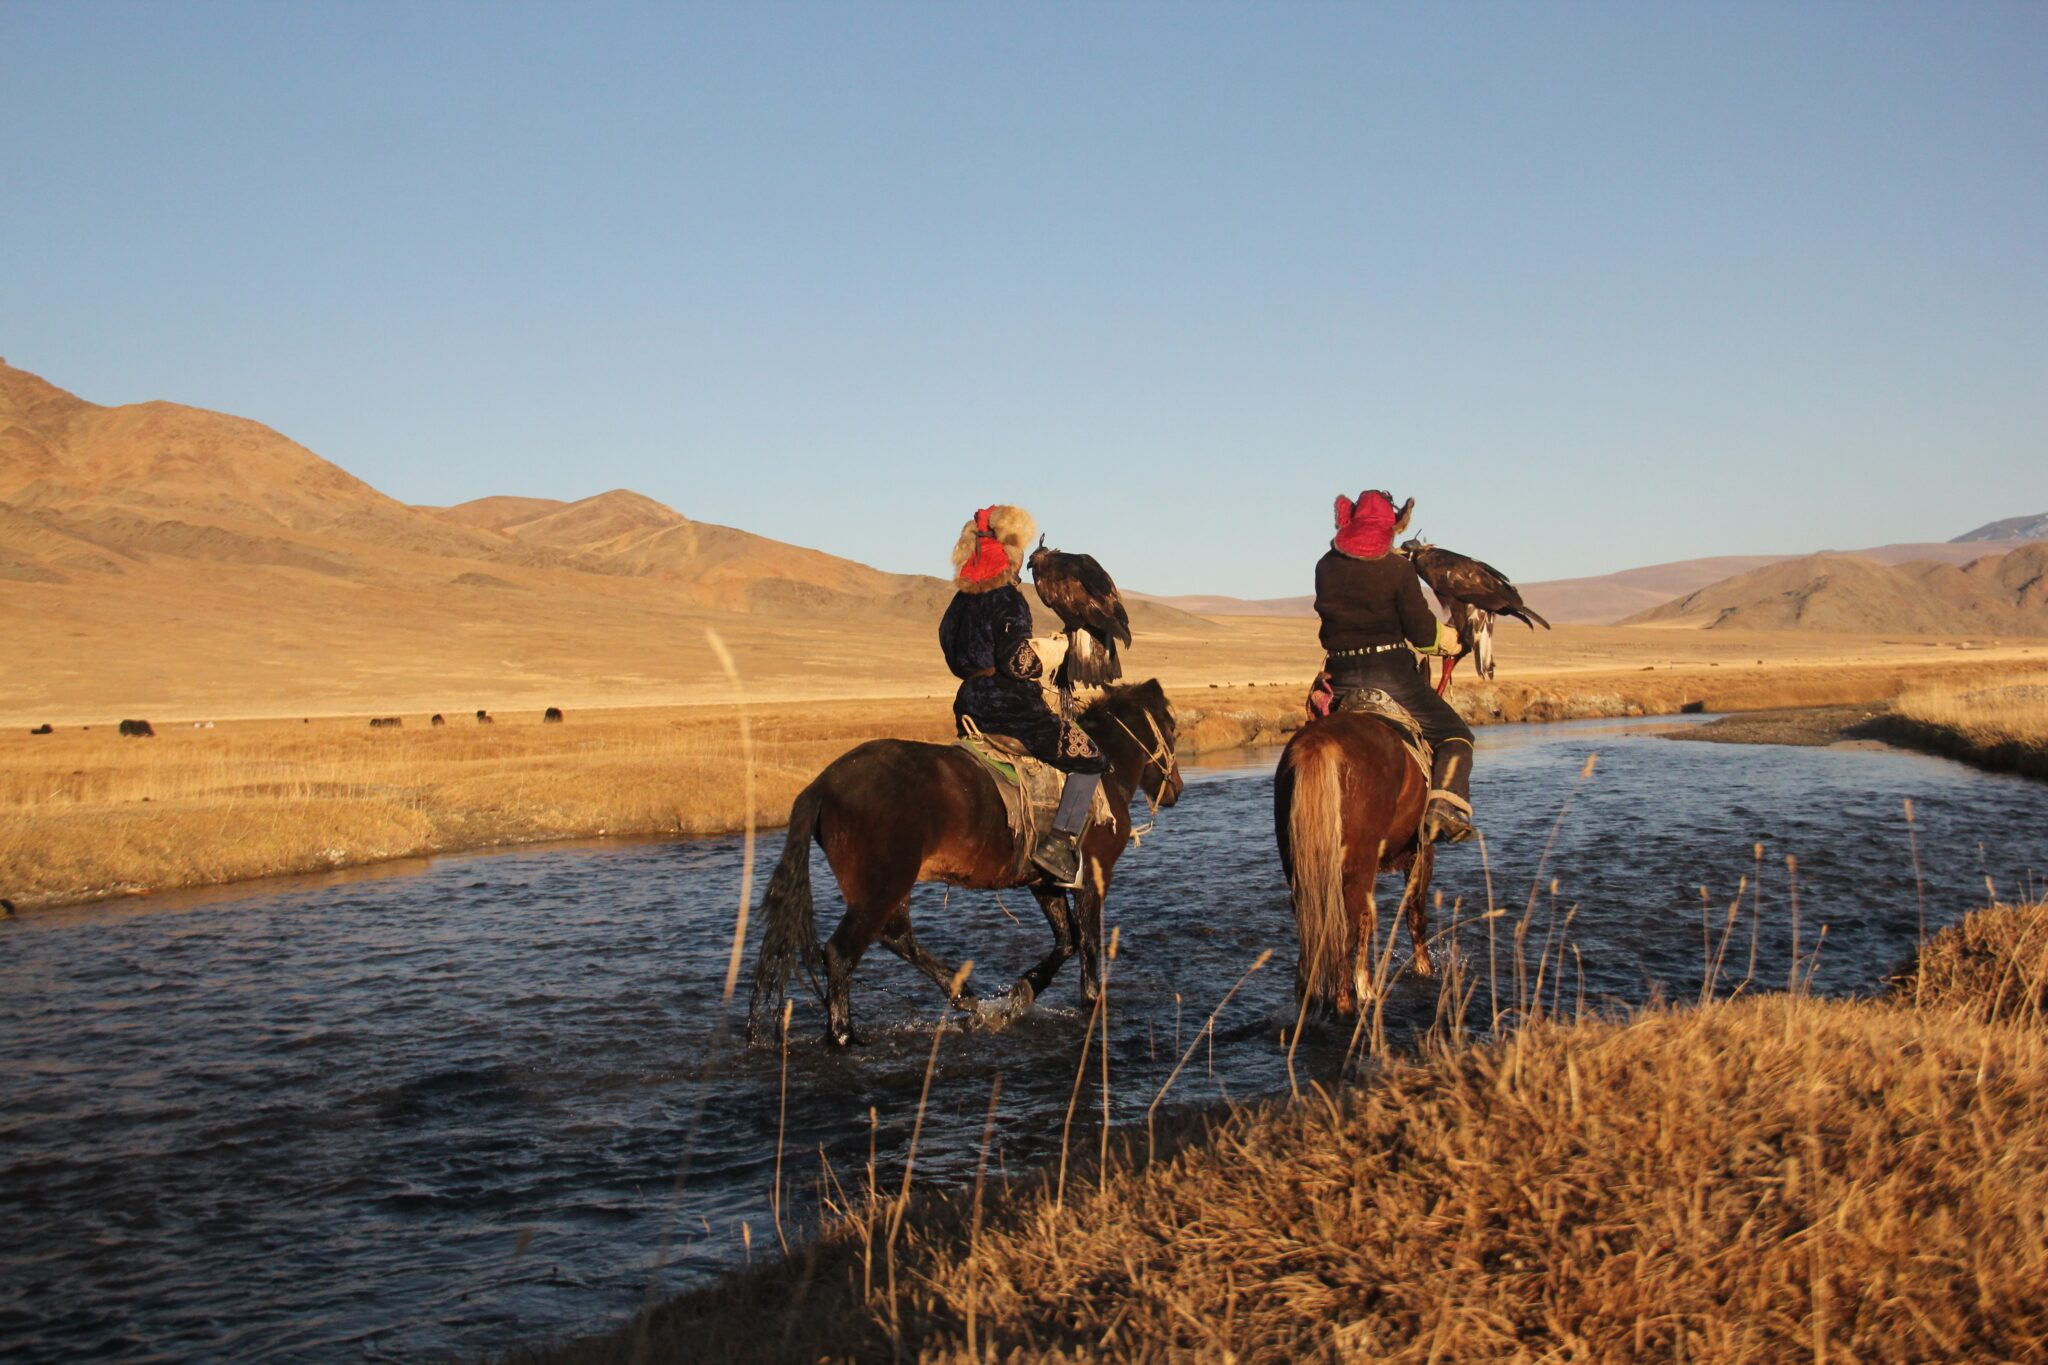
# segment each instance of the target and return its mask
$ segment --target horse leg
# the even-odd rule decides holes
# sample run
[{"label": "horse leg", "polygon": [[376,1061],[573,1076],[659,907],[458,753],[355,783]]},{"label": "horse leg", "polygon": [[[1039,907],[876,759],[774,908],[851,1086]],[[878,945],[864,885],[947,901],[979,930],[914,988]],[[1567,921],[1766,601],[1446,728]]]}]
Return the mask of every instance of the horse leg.
[{"label": "horse leg", "polygon": [[961,1011],[976,1012],[977,1004],[974,993],[963,984],[958,994],[951,993],[955,973],[934,958],[916,942],[908,911],[908,896],[885,924],[878,939],[882,944],[929,978],[948,994],[949,1003]]},{"label": "horse leg", "polygon": [[1433,967],[1427,947],[1427,931],[1428,927],[1426,899],[1433,873],[1434,844],[1422,843],[1417,849],[1405,882],[1402,906],[1410,933],[1413,950],[1412,968],[1419,977],[1433,976]]},{"label": "horse leg", "polygon": [[865,949],[865,939],[847,933],[848,921],[843,921],[840,927],[824,945],[822,951],[826,974],[825,1001],[828,1015],[827,1038],[833,1045],[844,1048],[858,1041],[853,1031],[850,1016],[850,977]]},{"label": "horse leg", "polygon": [[1047,990],[1063,965],[1074,953],[1073,909],[1066,892],[1041,884],[1035,884],[1030,889],[1050,924],[1054,937],[1054,948],[1024,975],[1012,988],[1013,1006],[1021,1010]]},{"label": "horse leg", "polygon": [[[1355,1006],[1360,1007],[1377,997],[1373,979],[1373,947],[1377,930],[1376,882],[1380,869],[1380,856],[1375,851],[1357,872],[1345,877],[1345,905],[1352,922],[1352,967],[1350,996]],[[1343,997],[1340,993],[1339,1012],[1345,1013]]]},{"label": "horse leg", "polygon": [[1085,1003],[1093,1004],[1101,993],[1101,957],[1105,945],[1102,934],[1102,911],[1108,888],[1109,869],[1099,861],[1089,860],[1084,886],[1072,893],[1074,909],[1073,928],[1083,967],[1082,997]]}]

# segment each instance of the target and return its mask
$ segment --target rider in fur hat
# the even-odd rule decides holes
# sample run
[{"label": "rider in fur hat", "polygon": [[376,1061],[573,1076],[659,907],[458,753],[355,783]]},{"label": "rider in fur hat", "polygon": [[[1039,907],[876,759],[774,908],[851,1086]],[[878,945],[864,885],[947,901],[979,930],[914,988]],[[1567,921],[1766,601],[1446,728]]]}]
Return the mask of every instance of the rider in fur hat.
[{"label": "rider in fur hat", "polygon": [[1079,841],[1107,760],[1083,729],[1046,705],[1041,684],[1042,664],[1032,644],[1031,610],[1017,585],[1027,549],[1037,532],[1031,515],[1020,507],[996,505],[980,509],[962,530],[952,554],[956,592],[939,625],[939,639],[948,667],[961,681],[953,704],[957,724],[970,719],[981,731],[1015,738],[1035,757],[1067,773],[1052,836],[1040,844],[1033,858],[1061,886],[1076,886],[1080,874]]},{"label": "rider in fur hat", "polygon": [[1473,751],[1473,733],[1455,711],[1428,686],[1415,654],[1456,652],[1457,644],[1427,606],[1415,570],[1404,556],[1391,552],[1394,539],[1407,525],[1414,499],[1397,511],[1388,493],[1375,490],[1362,492],[1356,501],[1341,495],[1335,501],[1336,536],[1315,569],[1315,605],[1332,688],[1339,694],[1364,687],[1386,691],[1413,716],[1434,752],[1434,768],[1420,833],[1424,841],[1461,842],[1474,836],[1469,790]]}]

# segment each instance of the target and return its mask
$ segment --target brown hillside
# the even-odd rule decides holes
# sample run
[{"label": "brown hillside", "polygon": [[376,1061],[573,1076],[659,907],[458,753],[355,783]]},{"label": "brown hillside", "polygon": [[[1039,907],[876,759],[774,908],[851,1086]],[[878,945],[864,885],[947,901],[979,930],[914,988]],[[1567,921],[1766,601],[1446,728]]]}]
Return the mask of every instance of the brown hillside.
[{"label": "brown hillside", "polygon": [[[848,560],[692,519],[624,489],[576,501],[498,497],[441,509],[402,505],[260,423],[166,403],[103,408],[0,362],[0,667],[0,713],[87,724],[114,712],[272,715],[341,707],[464,711],[513,699],[581,707],[728,695],[704,632],[717,629],[756,694],[853,695],[951,689],[933,635],[951,588],[942,578],[886,573]],[[1133,668],[1158,668],[1170,640],[1196,642],[1217,632],[1213,624],[1164,607],[1139,605]],[[940,527],[930,557],[942,568],[952,528]]]},{"label": "brown hillside", "polygon": [[107,408],[88,402],[0,361],[0,506],[12,513],[11,576],[60,582],[73,572],[122,572],[153,555],[243,563],[277,563],[337,572],[371,554],[394,549],[447,557],[507,559],[505,544],[448,524],[394,500],[266,426],[245,419],[161,401]]},{"label": "brown hillside", "polygon": [[1624,624],[1863,633],[1949,634],[1982,632],[2036,636],[2048,635],[2048,544],[2032,543],[2009,553],[1982,557],[1960,568],[1948,563],[1918,562],[1890,567],[1852,556],[1816,555],[1774,564],[1732,577],[1634,617]]}]

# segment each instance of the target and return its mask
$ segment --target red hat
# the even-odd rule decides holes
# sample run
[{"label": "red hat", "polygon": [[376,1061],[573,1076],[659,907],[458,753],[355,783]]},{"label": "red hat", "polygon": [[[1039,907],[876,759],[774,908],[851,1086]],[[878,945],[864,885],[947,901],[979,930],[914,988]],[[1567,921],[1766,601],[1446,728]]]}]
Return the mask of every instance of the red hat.
[{"label": "red hat", "polygon": [[1035,524],[1029,513],[1020,507],[998,504],[980,509],[963,528],[952,555],[956,586],[964,592],[985,592],[1017,581],[1026,548],[1035,535]]},{"label": "red hat", "polygon": [[1380,490],[1366,490],[1355,501],[1340,494],[1335,501],[1335,522],[1337,533],[1331,544],[1340,552],[1353,558],[1377,558],[1390,553],[1394,536],[1406,525],[1413,506],[1413,498],[1397,511],[1388,492]]}]

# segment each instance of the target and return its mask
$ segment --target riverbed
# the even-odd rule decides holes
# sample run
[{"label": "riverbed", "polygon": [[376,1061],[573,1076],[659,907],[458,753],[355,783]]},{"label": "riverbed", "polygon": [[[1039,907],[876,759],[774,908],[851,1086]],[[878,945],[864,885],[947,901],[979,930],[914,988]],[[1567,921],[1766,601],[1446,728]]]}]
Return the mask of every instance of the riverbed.
[{"label": "riverbed", "polygon": [[[879,948],[856,973],[853,1008],[866,1045],[842,1054],[822,1044],[822,1013],[806,994],[796,999],[782,1121],[783,1053],[738,1042],[739,1007],[721,999],[744,861],[738,838],[590,844],[442,860],[369,877],[278,883],[128,905],[28,914],[0,925],[0,1269],[0,1353],[11,1359],[378,1358],[477,1351],[610,1325],[644,1300],[779,1250],[771,1192],[781,1146],[784,1234],[801,1236],[823,1180],[857,1192],[873,1149],[882,1181],[898,1181],[943,1002],[925,979]],[[1485,907],[1504,907],[1497,935],[1534,905],[1531,940],[1569,925],[1566,1009],[1697,998],[1704,960],[1702,894],[1718,927],[1742,877],[1762,874],[1761,900],[1745,903],[1723,984],[1754,971],[1753,990],[1788,980],[1796,886],[1803,968],[1818,992],[1874,991],[1928,932],[1996,894],[2021,895],[2048,865],[2048,786],[1898,751],[1670,743],[1670,718],[1482,730],[1474,795],[1489,844],[1445,851],[1436,882],[1463,922],[1469,962],[1485,961]],[[1295,938],[1270,827],[1272,751],[1229,754],[1190,768],[1186,796],[1120,864],[1106,918],[1120,939],[1109,982],[1110,1121],[1138,1120],[1223,994],[1271,949],[1195,1050],[1166,1102],[1177,1107],[1285,1091]],[[1087,1017],[1076,964],[1012,1027],[941,1036],[915,1164],[918,1183],[972,1180],[995,1079],[1002,1077],[988,1162],[997,1183],[1057,1158]],[[976,987],[991,995],[1044,952],[1049,934],[1031,897],[925,889],[913,901],[921,941],[945,962],[974,958]],[[1300,1077],[1336,1075],[1350,1031],[1312,1022],[1294,1058]],[[1403,976],[1388,1002],[1392,1033],[1425,1026],[1437,1007],[1433,984]],[[1103,1103],[1095,1062],[1071,1138],[1092,1148]],[[829,872],[817,862],[821,932],[837,919]],[[1474,998],[1514,996],[1511,967],[1503,965]],[[780,847],[779,832],[764,839],[759,876]]]}]

